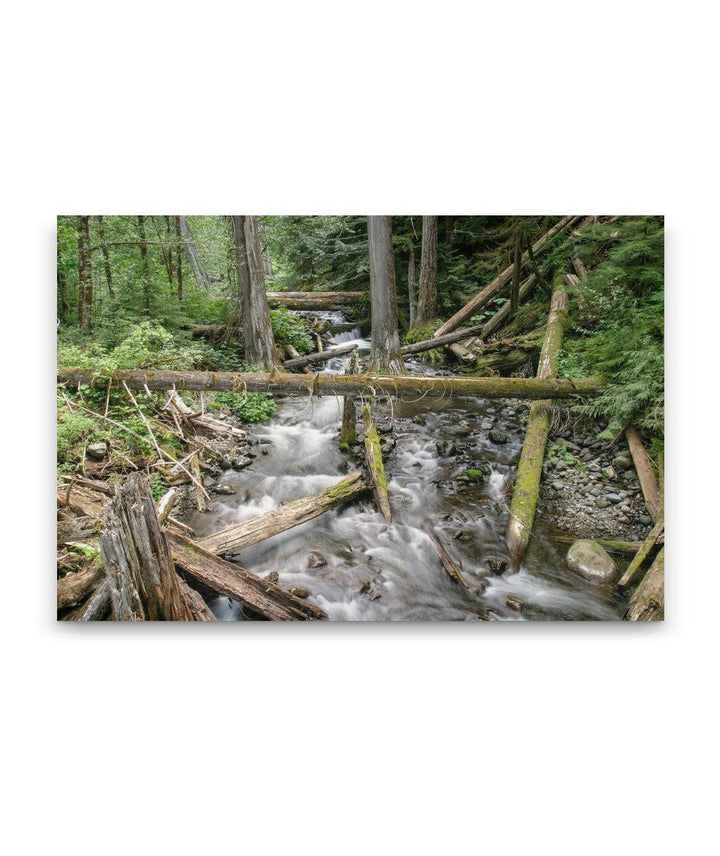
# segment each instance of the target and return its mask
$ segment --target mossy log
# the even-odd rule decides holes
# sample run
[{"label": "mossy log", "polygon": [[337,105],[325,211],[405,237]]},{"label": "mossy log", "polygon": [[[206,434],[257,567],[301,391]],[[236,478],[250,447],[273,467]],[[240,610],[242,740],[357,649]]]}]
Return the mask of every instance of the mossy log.
[{"label": "mossy log", "polygon": [[452,558],[429,522],[423,522],[422,528],[430,538],[434,545],[438,554],[440,561],[449,577],[455,582],[461,584],[464,588],[469,588],[469,584],[462,573],[461,565]]},{"label": "mossy log", "polygon": [[663,499],[650,458],[637,431],[633,428],[627,428],[625,434],[641,487],[647,509],[654,522],[658,521],[662,515]]},{"label": "mossy log", "polygon": [[380,439],[372,415],[370,404],[365,404],[362,409],[362,415],[364,431],[365,459],[378,506],[383,516],[387,522],[392,522],[392,517],[385,473],[382,457]]},{"label": "mossy log", "polygon": [[642,571],[642,567],[650,555],[653,549],[662,539],[664,532],[664,524],[662,520],[653,527],[644,542],[642,542],[633,559],[624,574],[618,582],[619,587],[624,588],[633,584]]},{"label": "mossy log", "polygon": [[[550,424],[549,401],[534,401],[530,409],[526,432],[512,497],[507,535],[507,542],[513,569],[518,570],[524,557],[531,534],[539,494],[543,462]],[[564,285],[564,276],[560,275],[555,278],[544,340],[537,371],[537,379],[554,378],[557,370],[557,355],[562,342],[563,327],[567,309],[567,295]]]},{"label": "mossy log", "polygon": [[355,471],[336,484],[317,494],[288,502],[266,513],[236,525],[228,527],[213,535],[200,539],[197,543],[205,549],[215,554],[230,554],[279,534],[312,519],[329,510],[356,498],[368,489],[360,471]]},{"label": "mossy log", "polygon": [[[453,331],[488,303],[512,278],[514,267],[512,263],[479,292],[461,309],[447,321],[435,332],[434,337],[437,338]],[[555,237],[563,232],[579,219],[578,217],[563,217],[546,233],[532,245],[532,251],[535,256],[541,252]],[[522,254],[522,265],[529,261],[529,251]]]},{"label": "mossy log", "polygon": [[301,369],[312,363],[323,362],[328,361],[336,357],[342,356],[357,350],[358,346],[356,343],[350,343],[322,351],[318,351],[291,359],[285,360],[283,364],[284,368],[291,370]]},{"label": "mossy log", "polygon": [[284,307],[293,310],[320,311],[336,311],[360,302],[364,299],[369,299],[368,292],[355,291],[341,292],[337,291],[317,292],[289,292],[267,292],[268,307],[273,308]]},{"label": "mossy log", "polygon": [[105,573],[102,564],[97,560],[93,560],[88,567],[76,573],[69,573],[57,580],[57,610],[65,609],[82,603],[101,582]]},{"label": "mossy log", "polygon": [[625,620],[632,621],[664,621],[664,548],[662,548],[657,555],[653,563],[642,581],[637,588],[630,601],[625,616]]},{"label": "mossy log", "polygon": [[[345,451],[349,450],[357,441],[357,413],[356,400],[351,396],[345,396],[343,406],[342,418],[340,436],[340,448]],[[345,374],[351,375],[355,375],[359,374],[359,359],[356,350],[350,360]]]},{"label": "mossy log", "polygon": [[161,532],[147,478],[141,475],[133,475],[116,488],[115,498],[105,511],[105,528],[100,537],[100,544],[104,567],[109,582],[113,616],[117,620],[193,620],[192,614],[184,598],[179,579],[175,571],[165,535]]},{"label": "mossy log", "polygon": [[580,539],[588,538],[595,541],[603,547],[607,552],[627,556],[635,556],[637,552],[642,546],[644,542],[636,541],[626,541],[610,539],[595,538],[591,536],[577,535],[569,535],[562,533],[552,533],[552,540],[562,543],[571,544]]},{"label": "mossy log", "polygon": [[322,619],[326,617],[325,613],[316,606],[287,592],[276,585],[255,575],[234,563],[227,562],[205,549],[200,542],[194,542],[178,534],[170,533],[168,537],[173,560],[179,570],[216,592],[237,600],[255,616],[268,620],[284,621]]},{"label": "mossy log", "polygon": [[[604,382],[600,377],[578,378],[507,378],[447,377],[416,375],[283,374],[279,373],[184,372],[164,370],[127,370],[115,372],[110,379],[113,385],[125,384],[132,389],[170,390],[174,388],[198,391],[268,392],[282,395],[335,396],[411,395],[415,398],[449,398],[460,397],[546,399],[570,398],[575,395],[588,396],[596,394],[603,388]],[[57,372],[57,382],[76,386],[80,383],[107,387],[108,377],[98,377],[95,371],[84,368],[60,368]]]}]

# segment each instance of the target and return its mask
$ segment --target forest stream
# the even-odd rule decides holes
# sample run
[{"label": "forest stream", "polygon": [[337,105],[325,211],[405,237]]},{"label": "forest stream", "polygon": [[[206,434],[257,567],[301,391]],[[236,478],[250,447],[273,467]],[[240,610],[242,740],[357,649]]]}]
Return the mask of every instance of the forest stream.
[{"label": "forest stream", "polygon": [[[241,551],[233,560],[261,576],[277,571],[282,589],[306,589],[312,602],[325,611],[331,620],[590,620],[621,620],[626,602],[613,588],[601,589],[570,574],[564,561],[568,546],[553,541],[542,517],[538,514],[529,551],[518,574],[506,573],[507,488],[520,454],[524,433],[524,405],[508,401],[467,399],[414,403],[400,400],[377,410],[393,425],[394,448],[384,457],[394,521],[387,525],[370,495]],[[352,456],[338,448],[342,399],[279,398],[275,417],[251,427],[257,457],[248,469],[224,472],[223,483],[236,488],[234,495],[214,497],[211,510],[203,513],[190,509],[182,519],[203,537],[287,502],[325,489],[359,466]],[[454,559],[460,560],[468,589],[449,578],[440,563],[435,546],[421,526],[429,521]],[[207,591],[206,600],[219,620],[244,620],[241,604]],[[362,351],[370,346],[357,329],[332,335],[333,344],[356,343]],[[453,374],[418,360],[407,362],[410,372]],[[334,358],[324,366],[324,372],[343,373],[350,356]],[[437,452],[444,440],[463,449],[464,460]],[[489,423],[508,434],[508,442],[499,445],[489,441]],[[340,313],[323,313],[334,329],[345,320]],[[482,481],[467,481],[467,469],[486,471]]]}]

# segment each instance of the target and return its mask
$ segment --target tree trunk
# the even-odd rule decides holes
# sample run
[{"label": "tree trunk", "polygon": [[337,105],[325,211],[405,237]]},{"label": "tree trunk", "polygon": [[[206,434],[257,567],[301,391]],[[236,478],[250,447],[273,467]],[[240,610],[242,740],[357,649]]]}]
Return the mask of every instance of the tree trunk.
[{"label": "tree trunk", "polygon": [[71,309],[67,296],[67,284],[64,269],[62,263],[59,239],[59,233],[56,237],[57,253],[57,288],[60,299],[62,320],[67,321],[70,315]]},{"label": "tree trunk", "polygon": [[386,479],[382,457],[380,440],[373,419],[370,404],[365,404],[362,409],[362,415],[364,431],[365,458],[378,506],[385,520],[390,523],[392,518]]},{"label": "tree trunk", "polygon": [[192,620],[192,616],[183,596],[179,579],[176,574],[165,535],[161,532],[147,480],[143,475],[133,475],[117,487],[114,500],[106,511],[106,526],[100,539],[103,562],[108,580],[114,617],[118,620]]},{"label": "tree trunk", "polygon": [[168,245],[167,262],[168,277],[171,290],[174,283],[174,267],[173,244],[171,221],[170,216],[165,215],[165,232],[166,240]]},{"label": "tree trunk", "polygon": [[656,557],[651,567],[631,598],[625,616],[625,620],[632,621],[664,621],[664,547]]},{"label": "tree trunk", "polygon": [[295,370],[300,369],[314,362],[324,362],[334,358],[350,353],[357,350],[358,345],[354,343],[342,345],[321,352],[319,351],[285,360],[283,364],[284,368],[291,370]]},{"label": "tree trunk", "polygon": [[416,317],[416,326],[423,326],[433,321],[437,314],[437,238],[438,216],[424,216],[422,224],[422,242],[420,280],[418,303]]},{"label": "tree trunk", "polygon": [[88,216],[77,216],[79,265],[78,313],[79,327],[86,332],[91,331],[92,324],[93,285],[90,252],[90,232]]},{"label": "tree trunk", "polygon": [[618,587],[625,588],[633,584],[641,572],[643,565],[650,555],[653,549],[661,540],[664,534],[664,523],[660,520],[652,529],[644,541],[636,552],[633,559],[622,577],[618,582]]},{"label": "tree trunk", "polygon": [[145,226],[145,218],[142,214],[137,217],[137,224],[140,241],[140,251],[142,262],[145,302],[148,315],[151,311],[151,289],[149,263],[146,237]]},{"label": "tree trunk", "polygon": [[[518,570],[524,557],[531,534],[538,499],[545,450],[550,424],[549,401],[539,400],[532,403],[528,420],[526,434],[517,473],[510,510],[510,517],[507,534],[507,541],[513,570]],[[557,354],[562,342],[563,326],[567,308],[567,296],[564,286],[564,276],[560,275],[555,280],[543,346],[538,365],[537,380],[549,380],[557,375]]]},{"label": "tree trunk", "polygon": [[104,216],[98,216],[97,219],[102,253],[104,262],[104,266],[108,291],[111,297],[115,298],[114,288],[113,287],[112,276],[109,253],[106,236],[104,220]]},{"label": "tree trunk", "polygon": [[232,298],[235,308],[235,317],[233,321],[242,330],[243,323],[247,310],[246,301],[250,291],[243,220],[242,216],[233,215],[228,217],[230,236],[235,264],[235,288]]},{"label": "tree trunk", "polygon": [[655,523],[662,517],[663,500],[650,458],[637,431],[632,428],[627,428],[625,434],[641,487],[648,511]]},{"label": "tree trunk", "polygon": [[210,280],[205,270],[201,260],[197,246],[193,239],[189,224],[185,216],[179,216],[178,218],[182,240],[191,266],[196,283],[198,287],[204,290],[209,290],[210,286]]},{"label": "tree trunk", "polygon": [[177,292],[178,300],[181,304],[183,300],[183,267],[181,243],[182,239],[181,223],[181,219],[178,215],[174,217],[175,225],[175,229],[177,244]]},{"label": "tree trunk", "polygon": [[268,307],[273,308],[284,307],[293,310],[318,311],[335,311],[343,309],[348,306],[358,303],[369,296],[367,292],[357,291],[340,292],[334,291],[296,292],[267,292]]},{"label": "tree trunk", "polygon": [[416,278],[415,263],[415,252],[412,243],[409,250],[408,271],[408,291],[409,313],[409,322],[411,327],[415,325],[416,313],[415,276]]},{"label": "tree trunk", "polygon": [[[463,377],[429,376],[317,374],[313,375],[251,372],[243,373],[196,371],[143,370],[134,369],[114,372],[110,377],[111,384],[121,386],[124,382],[132,389],[170,390],[174,388],[195,391],[267,392],[289,395],[298,394],[312,396],[334,395],[341,396],[350,395],[371,397],[378,394],[391,395],[407,394],[436,399],[462,397],[542,399],[558,399],[597,394],[604,386],[604,381],[599,377],[579,378],[541,378]],[[57,382],[76,386],[80,383],[94,385],[97,374],[93,369],[62,367],[57,369]],[[98,380],[98,386],[106,387],[108,380],[106,376]]]},{"label": "tree trunk", "polygon": [[[242,221],[245,249],[246,271],[238,269],[238,279],[240,286],[244,289],[243,306],[243,321],[245,358],[247,362],[264,370],[271,371],[276,364],[276,349],[270,321],[268,302],[265,287],[256,216],[244,216]],[[237,252],[242,249],[238,245]]]},{"label": "tree trunk", "polygon": [[57,580],[57,610],[74,606],[82,602],[99,584],[104,576],[104,570],[98,559],[83,570],[75,573],[69,573]]},{"label": "tree trunk", "polygon": [[368,489],[359,471],[355,471],[336,484],[315,495],[288,502],[262,515],[227,528],[213,535],[201,539],[196,543],[212,553],[231,554],[313,519],[323,513],[359,496]]},{"label": "tree trunk", "polygon": [[[441,336],[454,330],[483,307],[509,282],[512,276],[514,265],[510,265],[477,294],[461,309],[436,331],[435,337]],[[532,245],[532,250],[536,254],[549,245],[552,240],[579,219],[578,217],[564,217]],[[522,255],[522,264],[528,259],[529,255],[527,251]]]},{"label": "tree trunk", "polygon": [[389,374],[401,374],[404,370],[404,363],[400,350],[395,276],[390,216],[369,216],[368,223],[371,305],[371,342],[370,365],[371,371]]},{"label": "tree trunk", "polygon": [[255,575],[234,563],[226,562],[204,548],[201,543],[192,541],[180,535],[169,533],[168,538],[173,559],[178,569],[214,591],[238,601],[255,616],[268,620],[290,621],[295,620],[314,620],[327,618],[326,614],[316,606],[287,592],[270,582]]},{"label": "tree trunk", "polygon": [[520,297],[520,282],[522,262],[522,254],[523,232],[522,222],[520,222],[516,229],[514,248],[512,280],[511,291],[509,316],[508,320],[512,320],[515,316],[519,307]]},{"label": "tree trunk", "polygon": [[[340,446],[341,450],[348,451],[357,441],[357,411],[355,399],[351,396],[344,396],[344,398],[340,437]],[[350,360],[345,374],[356,375],[359,373],[359,361],[357,352],[354,352]]]}]

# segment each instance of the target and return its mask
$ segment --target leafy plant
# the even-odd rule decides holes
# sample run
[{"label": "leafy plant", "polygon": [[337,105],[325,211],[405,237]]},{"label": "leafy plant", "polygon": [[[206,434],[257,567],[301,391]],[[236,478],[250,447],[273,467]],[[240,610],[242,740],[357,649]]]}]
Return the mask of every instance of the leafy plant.
[{"label": "leafy plant", "polygon": [[261,421],[273,415],[276,410],[276,404],[272,395],[267,393],[249,393],[245,395],[241,393],[222,392],[215,395],[215,402],[228,406],[235,414],[245,422],[250,423]]},{"label": "leafy plant", "polygon": [[303,318],[292,313],[287,309],[283,307],[276,309],[270,310],[270,319],[275,341],[278,345],[289,345],[293,347],[302,355],[310,353],[314,350],[314,343],[307,329],[306,323]]}]

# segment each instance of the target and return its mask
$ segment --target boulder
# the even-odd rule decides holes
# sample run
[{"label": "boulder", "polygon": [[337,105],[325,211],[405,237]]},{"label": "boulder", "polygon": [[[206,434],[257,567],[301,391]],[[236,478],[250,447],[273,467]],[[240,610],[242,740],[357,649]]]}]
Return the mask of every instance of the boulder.
[{"label": "boulder", "polygon": [[587,580],[596,583],[603,584],[613,582],[618,574],[618,569],[614,561],[603,547],[594,540],[586,539],[582,539],[574,541],[567,554],[566,561],[569,568]]},{"label": "boulder", "polygon": [[108,443],[102,441],[92,443],[87,446],[87,455],[93,459],[100,460],[106,456],[108,452]]},{"label": "boulder", "polygon": [[326,566],[328,564],[327,560],[324,555],[317,551],[312,551],[308,557],[307,565],[307,569],[314,569]]},{"label": "boulder", "polygon": [[612,459],[612,465],[616,471],[621,472],[625,471],[629,469],[633,466],[632,461],[629,455],[623,454],[619,454]]},{"label": "boulder", "polygon": [[496,444],[506,444],[509,440],[509,435],[502,431],[495,429],[489,431],[488,437],[491,441]]}]

